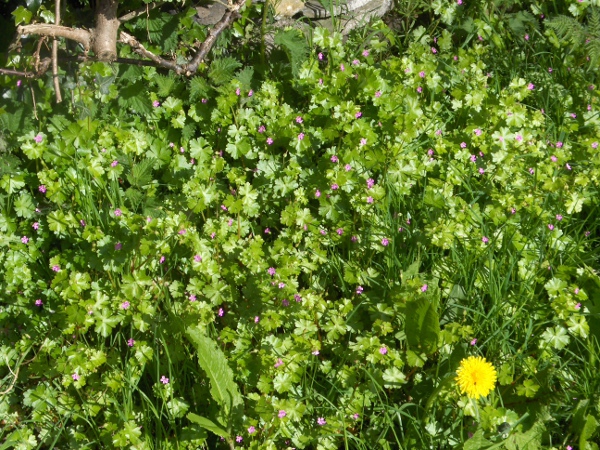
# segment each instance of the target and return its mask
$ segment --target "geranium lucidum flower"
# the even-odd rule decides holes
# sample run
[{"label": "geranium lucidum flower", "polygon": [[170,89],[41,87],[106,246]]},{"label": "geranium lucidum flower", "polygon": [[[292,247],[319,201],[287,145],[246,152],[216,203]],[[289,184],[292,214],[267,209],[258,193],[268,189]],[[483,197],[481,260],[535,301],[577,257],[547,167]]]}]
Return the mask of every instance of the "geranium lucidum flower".
[{"label": "geranium lucidum flower", "polygon": [[487,396],[494,388],[497,378],[497,374],[495,368],[491,363],[487,362],[485,358],[481,357],[470,356],[461,361],[457,374],[456,380],[461,392],[466,393],[468,397],[476,399],[482,396]]}]

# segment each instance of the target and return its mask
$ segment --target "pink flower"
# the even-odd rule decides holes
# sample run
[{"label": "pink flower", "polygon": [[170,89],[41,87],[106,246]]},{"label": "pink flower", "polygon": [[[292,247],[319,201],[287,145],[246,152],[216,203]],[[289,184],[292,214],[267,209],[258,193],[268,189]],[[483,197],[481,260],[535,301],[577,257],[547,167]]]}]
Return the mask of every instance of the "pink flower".
[{"label": "pink flower", "polygon": [[339,185],[335,183],[331,185],[331,189],[334,190],[335,190],[339,189]]},{"label": "pink flower", "polygon": [[27,244],[29,242],[29,238],[25,236],[24,235],[21,239],[21,241],[23,244]]},{"label": "pink flower", "polygon": [[591,145],[591,147],[595,149],[598,148],[598,142],[593,142]]},{"label": "pink flower", "polygon": [[258,128],[258,132],[260,133],[264,133],[266,131],[266,127],[263,125],[262,125]]},{"label": "pink flower", "polygon": [[363,146],[367,144],[367,142],[366,138],[361,138],[360,143],[361,146]]},{"label": "pink flower", "polygon": [[300,302],[302,301],[302,297],[298,294],[294,294],[294,298],[296,302]]},{"label": "pink flower", "polygon": [[255,316],[254,321],[256,323],[258,323],[260,319],[260,318],[259,316]]},{"label": "pink flower", "polygon": [[435,47],[431,47],[431,51],[434,55],[435,54],[437,53],[437,49]]},{"label": "pink flower", "polygon": [[527,42],[530,38],[531,37],[527,34],[525,34],[524,38]]},{"label": "pink flower", "polygon": [[72,378],[74,381],[78,381],[80,379],[80,375],[76,374],[78,373],[73,373],[75,374],[72,374]]},{"label": "pink flower", "polygon": [[382,94],[381,91],[376,91],[375,93],[375,97],[377,98],[381,97]]},{"label": "pink flower", "polygon": [[35,305],[39,307],[43,305],[43,303],[41,299],[37,299],[36,301],[35,299]]},{"label": "pink flower", "polygon": [[485,236],[482,237],[482,241],[485,245],[486,244],[489,242],[489,238]]},{"label": "pink flower", "polygon": [[384,346],[379,349],[379,353],[383,355],[386,355],[388,352],[387,348]]},{"label": "pink flower", "polygon": [[478,340],[476,339],[478,338],[475,338],[471,340],[470,344],[471,346],[475,346]]},{"label": "pink flower", "polygon": [[304,123],[303,122],[303,120],[301,116],[297,116],[295,120],[298,124]]},{"label": "pink flower", "polygon": [[352,62],[352,65],[356,66],[360,64],[360,63],[358,59],[354,59]]},{"label": "pink flower", "polygon": [[201,256],[197,254],[197,255],[194,256],[194,260],[197,262],[201,262],[202,261],[202,257]]},{"label": "pink flower", "polygon": [[135,340],[133,338],[129,338],[131,339],[127,340],[127,344],[129,347],[133,347],[135,343]]},{"label": "pink flower", "polygon": [[556,148],[562,148],[563,146],[563,142],[559,141],[556,144]]},{"label": "pink flower", "polygon": [[274,276],[276,273],[276,269],[274,267],[270,267],[268,270],[268,274],[272,276]]},{"label": "pink flower", "polygon": [[336,230],[337,234],[341,236],[343,233],[343,229],[341,228],[339,228]]},{"label": "pink flower", "polygon": [[425,78],[426,74],[424,71],[420,71],[422,72],[419,72],[419,76],[422,78]]},{"label": "pink flower", "polygon": [[312,355],[317,356],[320,354],[319,350],[314,350],[312,353]]},{"label": "pink flower", "polygon": [[159,260],[159,263],[162,264],[165,262],[165,257],[163,256],[161,256]]},{"label": "pink flower", "polygon": [[285,410],[279,410],[278,415],[279,418],[283,418],[286,417],[287,414]]},{"label": "pink flower", "polygon": [[120,209],[116,209],[114,210],[114,214],[116,217],[120,217],[122,215],[122,211]]},{"label": "pink flower", "polygon": [[556,217],[557,221],[561,221],[563,218],[563,216],[559,214],[557,214]]},{"label": "pink flower", "polygon": [[281,366],[282,364],[283,366],[283,362],[281,358],[278,358],[275,364],[274,365],[275,368],[277,368]]},{"label": "pink flower", "polygon": [[462,148],[466,148],[467,146],[466,142],[461,142],[460,147]]},{"label": "pink flower", "polygon": [[323,60],[323,55],[320,51],[320,53],[317,54],[319,55],[317,55],[319,60]]},{"label": "pink flower", "polygon": [[45,184],[44,186],[43,184],[38,187],[39,192],[44,193],[46,193],[47,190]]},{"label": "pink flower", "polygon": [[550,159],[551,159],[552,162],[556,162],[557,161],[557,157],[554,155],[552,155]]},{"label": "pink flower", "polygon": [[418,93],[422,93],[423,90],[421,86],[418,86],[420,87],[416,87],[418,88],[416,89]]},{"label": "pink flower", "polygon": [[[352,417],[354,420],[358,420],[360,416],[360,414],[356,413],[352,415]],[[457,0],[461,2],[463,1],[461,0]]]},{"label": "pink flower", "polygon": [[383,238],[381,242],[382,245],[384,246],[388,246],[389,244],[389,240],[387,238]]},{"label": "pink flower", "polygon": [[337,156],[336,155],[332,155],[334,156],[330,156],[332,157],[330,158],[333,163],[337,163],[339,160]]},{"label": "pink flower", "polygon": [[34,137],[34,141],[37,143],[41,143],[43,139],[43,138],[42,134],[38,134]]},{"label": "pink flower", "polygon": [[367,188],[370,189],[374,186],[375,182],[372,178],[369,178],[367,181]]},{"label": "pink flower", "polygon": [[315,197],[318,198],[321,196],[321,192],[317,189],[315,192]]},{"label": "pink flower", "polygon": [[421,287],[421,291],[424,292],[426,292],[428,290],[428,286],[429,285],[425,284]]},{"label": "pink flower", "polygon": [[478,170],[479,174],[483,175],[485,172],[486,171],[482,168],[479,168]]},{"label": "pink flower", "polygon": [[115,160],[111,163],[111,167],[116,167],[118,165],[118,161],[116,160]]},{"label": "pink flower", "polygon": [[475,129],[474,132],[477,135],[475,136],[480,136],[482,134],[482,130],[480,129]]},{"label": "pink flower", "polygon": [[351,171],[352,167],[350,164],[346,164],[344,167],[344,168],[347,172],[350,171]]},{"label": "pink flower", "polygon": [[241,88],[237,88],[235,91],[236,95],[237,95],[239,96],[241,92],[240,89]]},{"label": "pink flower", "polygon": [[53,264],[52,269],[54,272],[59,272],[61,270],[59,265],[54,265]]},{"label": "pink flower", "polygon": [[224,312],[223,308],[219,308],[218,312],[218,316],[221,317],[223,317],[224,313]]},{"label": "pink flower", "polygon": [[254,426],[250,426],[247,431],[248,431],[249,434],[254,434],[256,432],[256,428]]},{"label": "pink flower", "polygon": [[352,242],[354,243],[358,241],[358,240],[357,236],[352,236],[351,239]]},{"label": "pink flower", "polygon": [[533,83],[529,83],[527,87],[528,90],[533,90],[535,89],[535,85]]},{"label": "pink flower", "polygon": [[471,155],[470,158],[471,162],[476,162],[477,158],[477,156],[475,155]]},{"label": "pink flower", "polygon": [[283,289],[285,287],[285,283],[281,282],[278,284],[278,288],[281,289]]},{"label": "pink flower", "polygon": [[160,382],[165,385],[168,384],[169,384],[169,378],[168,378],[163,375],[162,377],[161,375]]},{"label": "pink flower", "polygon": [[549,74],[550,73],[554,72],[553,71],[553,70],[550,66],[548,69]]},{"label": "pink flower", "polygon": [[20,87],[22,83],[22,82],[21,80],[17,80],[16,85],[18,87]]},{"label": "pink flower", "polygon": [[565,166],[567,170],[572,170],[572,168],[569,163],[565,163],[567,164]]},{"label": "pink flower", "polygon": [[116,243],[114,248],[115,248],[116,251],[118,251],[122,249],[122,243],[118,242],[119,243]]},{"label": "pink flower", "polygon": [[529,170],[528,170],[531,175],[533,175],[535,172],[533,168],[529,168]]},{"label": "pink flower", "polygon": [[358,119],[362,117],[362,112],[360,111],[355,114],[355,118]]},{"label": "pink flower", "polygon": [[548,229],[552,231],[554,229],[554,225],[552,224],[548,224],[547,227],[548,225]]},{"label": "pink flower", "polygon": [[236,442],[240,443],[241,442],[243,441],[243,437],[238,435],[237,437],[236,435]]},{"label": "pink flower", "polygon": [[304,133],[300,133],[298,136],[298,140],[303,140],[305,136],[305,134]]},{"label": "pink flower", "polygon": [[40,229],[39,228],[39,222],[34,222],[36,223],[33,223],[32,227],[36,230]]},{"label": "pink flower", "polygon": [[160,106],[160,102],[156,100],[154,101],[152,102],[154,103],[152,103],[155,108]]},{"label": "pink flower", "polygon": [[372,204],[374,201],[373,197],[369,196],[366,201],[368,202],[366,203]]},{"label": "pink flower", "polygon": [[192,294],[189,295],[189,299],[191,302],[195,302],[197,299],[196,295]]},{"label": "pink flower", "polygon": [[358,286],[355,291],[357,295],[363,294],[362,293],[364,290],[365,289],[361,286]]},{"label": "pink flower", "polygon": [[130,305],[131,304],[127,301],[126,301],[121,304],[121,308],[125,310],[129,309]]},{"label": "pink flower", "polygon": [[186,229],[182,229],[180,230],[179,230],[178,234],[183,235],[187,233],[187,230]]},{"label": "pink flower", "polygon": [[341,64],[340,67],[340,71],[345,71],[345,67],[344,64]]},{"label": "pink flower", "polygon": [[320,426],[324,426],[327,422],[326,421],[323,417],[319,417],[317,420],[317,424]]}]

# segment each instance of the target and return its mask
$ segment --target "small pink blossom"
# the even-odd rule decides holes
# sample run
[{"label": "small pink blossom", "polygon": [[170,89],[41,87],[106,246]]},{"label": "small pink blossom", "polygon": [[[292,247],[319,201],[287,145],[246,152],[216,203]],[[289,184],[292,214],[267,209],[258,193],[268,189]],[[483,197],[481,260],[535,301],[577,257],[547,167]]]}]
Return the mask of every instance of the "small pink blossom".
[{"label": "small pink blossom", "polygon": [[556,148],[562,148],[563,146],[563,142],[559,141],[557,142],[556,143]]},{"label": "small pink blossom", "polygon": [[339,185],[335,183],[331,185],[331,189],[334,190],[335,190],[339,189]]},{"label": "small pink blossom", "polygon": [[22,83],[22,80],[17,80],[16,85],[18,87],[20,87]]},{"label": "small pink blossom", "polygon": [[314,350],[313,352],[312,350],[312,355],[317,356],[320,354],[319,350]]},{"label": "small pink blossom", "polygon": [[562,221],[563,217],[562,215],[558,214],[556,216],[557,221]]},{"label": "small pink blossom", "polygon": [[369,56],[369,52],[368,50],[364,50],[362,53],[363,58],[364,57],[368,57]]},{"label": "small pink blossom", "polygon": [[29,238],[27,236],[23,236],[21,239],[21,241],[23,244],[27,244],[29,242]]},{"label": "small pink blossom", "polygon": [[303,123],[303,120],[301,116],[297,116],[295,120],[297,124],[298,123],[299,124]]},{"label": "small pink blossom", "polygon": [[327,422],[326,421],[323,417],[319,417],[317,420],[317,424],[320,426],[322,426],[326,425]]},{"label": "small pink blossom", "polygon": [[152,102],[153,106],[154,107],[156,108],[160,106],[160,102],[156,100]]},{"label": "small pink blossom", "polygon": [[36,223],[33,223],[32,227],[36,230],[40,229],[39,228],[39,222],[34,222]]},{"label": "small pink blossom", "polygon": [[111,162],[111,167],[116,167],[118,165],[118,161],[117,160],[113,160],[115,161]]},{"label": "small pink blossom", "polygon": [[420,87],[416,87],[418,88],[416,89],[418,93],[422,93],[423,90],[421,86],[418,86]]},{"label": "small pink blossom", "polygon": [[533,175],[535,172],[533,168],[529,168],[529,170],[528,170],[531,175]]},{"label": "small pink blossom", "polygon": [[382,93],[381,91],[376,91],[375,93],[375,97],[377,98],[381,97]]},{"label": "small pink blossom", "polygon": [[269,275],[274,276],[276,273],[276,269],[273,267],[269,267],[268,271],[267,271]]},{"label": "small pink blossom", "polygon": [[119,243],[116,243],[114,247],[116,251],[118,251],[122,249],[122,243],[118,242]]},{"label": "small pink blossom", "polygon": [[385,355],[388,353],[388,349],[384,346],[380,348],[379,351],[380,354]]},{"label": "small pink blossom", "polygon": [[266,127],[264,125],[260,125],[262,126],[259,126],[258,131],[260,133],[264,133],[266,131]]},{"label": "small pink blossom", "polygon": [[317,189],[315,192],[315,197],[318,198],[321,196],[321,192]]},{"label": "small pink blossom", "polygon": [[345,67],[343,63],[340,65],[340,71],[345,71]]},{"label": "small pink blossom", "polygon": [[192,294],[189,295],[189,299],[191,302],[195,302],[197,299],[196,295]]},{"label": "small pink blossom", "polygon": [[281,282],[279,284],[278,282],[278,287],[279,289],[283,289],[285,287],[285,283]]},{"label": "small pink blossom", "polygon": [[256,428],[254,426],[250,426],[247,431],[248,431],[249,434],[254,434],[256,432]]},{"label": "small pink blossom", "polygon": [[345,171],[347,171],[348,172],[352,170],[352,166],[350,164],[346,164],[344,167]]},{"label": "small pink blossom", "polygon": [[375,182],[374,179],[370,178],[367,181],[367,188],[370,189],[374,186]]},{"label": "small pink blossom", "polygon": [[355,118],[358,119],[362,117],[362,113],[363,112],[359,111],[355,114]]},{"label": "small pink blossom", "polygon": [[426,292],[428,290],[428,286],[429,285],[425,284],[420,288],[422,292]]},{"label": "small pink blossom", "polygon": [[471,340],[470,344],[471,346],[475,346],[478,340],[476,339],[478,338],[475,338]]},{"label": "small pink blossom", "polygon": [[358,241],[358,237],[356,236],[352,236],[351,238],[351,242],[356,243]]},{"label": "small pink blossom", "polygon": [[266,140],[266,141],[268,145],[272,145],[274,141],[273,140],[271,137],[268,137]]},{"label": "small pink blossom", "polygon": [[279,418],[283,418],[287,416],[287,414],[285,410],[279,410],[278,415]]},{"label": "small pink blossom", "polygon": [[194,256],[194,260],[197,262],[201,262],[202,261],[202,257],[198,254]]},{"label": "small pink blossom", "polygon": [[357,66],[361,63],[360,62],[358,59],[354,59],[352,62],[352,65]]},{"label": "small pink blossom", "polygon": [[304,133],[300,133],[298,136],[298,140],[303,140],[305,136],[305,134]]},{"label": "small pink blossom", "polygon": [[59,272],[61,269],[59,265],[54,265],[53,264],[52,269],[54,272]]},{"label": "small pink blossom", "polygon": [[72,374],[72,378],[75,382],[76,381],[80,380],[80,375],[76,373],[74,373]]},{"label": "small pink blossom", "polygon": [[236,442],[241,443],[243,441],[243,437],[238,435],[237,437],[236,435]]},{"label": "small pink blossom", "polygon": [[479,168],[478,171],[480,175],[483,175],[485,172],[486,171],[482,168]]},{"label": "small pink blossom", "polygon": [[552,162],[556,162],[557,161],[557,157],[554,155],[552,155],[550,159],[551,159]]},{"label": "small pink blossom", "polygon": [[46,193],[47,190],[45,184],[44,186],[43,184],[38,187],[39,192],[44,193]]},{"label": "small pink blossom", "polygon": [[318,55],[317,54],[319,60],[323,60],[323,53],[319,52]]},{"label": "small pink blossom", "polygon": [[236,95],[237,95],[239,96],[241,92],[240,89],[241,88],[237,88],[235,91]]},{"label": "small pink blossom", "polygon": [[527,87],[528,90],[533,90],[535,89],[535,85],[533,83],[529,83]]},{"label": "small pink blossom", "polygon": [[127,344],[129,347],[133,347],[135,343],[135,340],[132,338],[131,338],[127,340]]},{"label": "small pink blossom", "polygon": [[169,384],[169,378],[168,378],[163,375],[162,377],[161,375],[160,382],[165,385],[168,384]]},{"label": "small pink blossom", "polygon": [[389,244],[389,239],[387,238],[383,238],[381,242],[382,245],[384,246],[388,246]]},{"label": "small pink blossom", "polygon": [[437,49],[435,47],[431,47],[431,51],[434,55],[435,54],[437,53]]},{"label": "small pink blossom", "polygon": [[36,301],[35,299],[35,305],[38,306],[38,307],[43,305],[43,301],[41,299],[37,299]]},{"label": "small pink blossom", "polygon": [[252,89],[250,91],[249,89],[248,96],[248,97],[252,97],[254,93]]},{"label": "small pink blossom", "polygon": [[566,163],[565,166],[567,170],[572,170],[572,168],[569,163]]},{"label": "small pink blossom", "polygon": [[343,233],[343,229],[341,228],[339,228],[336,230],[337,234],[341,236]]},{"label": "small pink blossom", "polygon": [[122,215],[122,211],[120,209],[116,209],[114,210],[114,214],[116,217],[120,217]]},{"label": "small pink blossom", "polygon": [[591,147],[595,149],[599,147],[597,146],[599,145],[597,141],[593,142],[593,144],[592,142]]},{"label": "small pink blossom", "polygon": [[361,146],[363,146],[367,144],[367,142],[366,138],[361,138],[360,143]]},{"label": "small pink blossom", "polygon": [[337,156],[336,155],[332,155],[330,159],[333,163],[337,163],[339,160]]},{"label": "small pink blossom", "polygon": [[356,291],[355,291],[357,295],[361,295],[364,290],[365,289],[361,286],[357,286]]},{"label": "small pink blossom", "polygon": [[422,78],[425,78],[426,74],[424,71],[420,71],[422,72],[419,72],[419,76]]},{"label": "small pink blossom", "polygon": [[42,134],[38,134],[34,137],[34,141],[37,143],[41,143],[43,139],[43,138]]},{"label": "small pink blossom", "polygon": [[129,309],[130,305],[130,302],[126,301],[121,304],[121,308],[125,310]]},{"label": "small pink blossom", "polygon": [[551,224],[546,225],[548,226],[548,229],[552,231],[553,229],[554,231],[554,226],[555,225]]},{"label": "small pink blossom", "polygon": [[163,256],[161,256],[159,260],[159,263],[162,264],[165,262],[165,257]]},{"label": "small pink blossom", "polygon": [[279,357],[274,365],[275,368],[277,368],[281,366],[282,364],[283,366],[283,360],[280,358]]},{"label": "small pink blossom", "polygon": [[224,312],[223,308],[219,308],[218,312],[218,316],[221,317],[223,317],[224,313]]},{"label": "small pink blossom", "polygon": [[485,236],[482,237],[482,241],[485,245],[486,244],[489,242],[489,238]]}]

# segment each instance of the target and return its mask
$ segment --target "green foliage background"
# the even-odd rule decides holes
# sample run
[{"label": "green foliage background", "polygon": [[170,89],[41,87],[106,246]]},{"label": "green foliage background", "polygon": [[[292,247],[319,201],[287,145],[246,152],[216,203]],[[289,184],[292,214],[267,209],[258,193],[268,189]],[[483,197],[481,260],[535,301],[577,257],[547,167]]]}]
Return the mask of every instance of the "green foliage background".
[{"label": "green foliage background", "polygon": [[[594,48],[573,44],[570,33],[597,36],[594,2],[400,2],[394,30],[380,21],[355,31],[345,42],[340,34],[316,27],[305,40],[293,28],[276,31],[272,53],[261,53],[262,5],[248,8],[233,29],[224,34],[197,78],[188,79],[148,66],[65,63],[60,72],[66,101],[56,106],[50,76],[31,81],[2,76],[0,151],[0,378],[1,448],[352,448],[597,449],[600,283],[598,275],[598,188],[600,172],[597,76]],[[160,8],[125,25],[157,53],[191,55],[193,42],[207,36],[185,5],[174,4],[176,14]],[[462,357],[484,355],[498,370],[498,386],[486,399],[471,400],[460,394],[453,380]],[[20,55],[6,54],[10,67],[27,68],[34,43],[28,41]],[[39,9],[22,8],[16,20],[45,20]],[[128,48],[120,48],[121,57],[132,57]]]}]

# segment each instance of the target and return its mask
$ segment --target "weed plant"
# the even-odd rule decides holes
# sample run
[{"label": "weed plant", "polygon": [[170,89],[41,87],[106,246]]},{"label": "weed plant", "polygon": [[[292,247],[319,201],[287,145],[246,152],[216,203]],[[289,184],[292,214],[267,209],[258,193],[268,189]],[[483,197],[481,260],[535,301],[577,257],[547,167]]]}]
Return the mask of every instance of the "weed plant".
[{"label": "weed plant", "polygon": [[[295,31],[286,30],[276,40],[281,57],[242,63],[250,55],[223,51],[206,69],[208,77],[188,80],[151,68],[82,64],[72,82],[72,102],[53,106],[50,82],[30,80],[27,87],[5,77],[0,150],[0,326],[0,448],[267,449],[296,448],[337,449],[597,449],[600,369],[599,186],[600,169],[597,67],[545,22],[550,15],[571,14],[573,20],[586,21],[590,2],[455,2],[433,1],[428,28],[407,20],[403,36],[378,21],[348,37],[315,28],[307,44]],[[469,356],[485,357],[498,376],[488,395],[470,399],[457,385],[457,370]],[[184,34],[187,15],[175,33]]]}]

